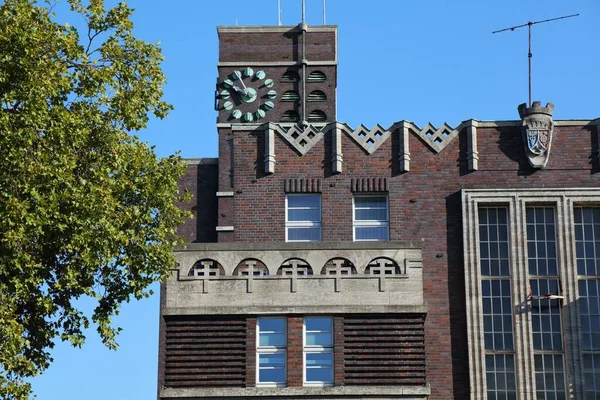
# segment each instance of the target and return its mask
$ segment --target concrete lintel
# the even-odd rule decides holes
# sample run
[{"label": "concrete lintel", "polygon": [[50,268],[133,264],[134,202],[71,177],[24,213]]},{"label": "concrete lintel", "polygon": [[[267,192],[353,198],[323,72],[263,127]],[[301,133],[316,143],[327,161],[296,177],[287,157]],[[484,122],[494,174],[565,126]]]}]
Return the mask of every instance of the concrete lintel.
[{"label": "concrete lintel", "polygon": [[279,250],[358,250],[397,249],[401,250],[418,249],[422,249],[422,243],[419,241],[392,241],[388,242],[264,242],[266,243],[238,242],[208,243],[188,243],[175,249],[175,252],[216,251],[256,251]]},{"label": "concrete lintel", "polygon": [[218,158],[182,158],[183,159],[181,160],[189,165],[195,165],[199,164],[204,165],[209,165],[218,164]]},{"label": "concrete lintel", "polygon": [[225,232],[234,231],[234,226],[217,226],[216,229],[217,232]]},{"label": "concrete lintel", "polygon": [[219,197],[233,197],[235,193],[236,192],[230,191],[219,191],[221,192],[216,192],[216,196]]},{"label": "concrete lintel", "polygon": [[343,396],[370,396],[377,396],[378,399],[382,396],[388,396],[388,398],[410,400],[415,399],[425,399],[431,392],[429,385],[424,386],[343,386],[318,388],[312,387],[259,388],[254,387],[240,388],[161,388],[160,393],[160,399],[190,398],[216,398],[223,397],[232,398],[239,397],[243,398],[266,397],[284,398],[286,397],[309,396],[312,398],[333,398],[337,399]]},{"label": "concrete lintel", "polygon": [[[244,67],[248,66],[255,67],[287,66],[300,66],[304,64],[300,61],[278,61],[256,62],[257,61],[249,62],[218,62],[217,65],[219,67]],[[310,66],[337,66],[338,62],[333,60],[319,61],[315,61],[307,60],[305,65]]]},{"label": "concrete lintel", "polygon": [[162,310],[162,315],[168,316],[187,315],[241,315],[248,314],[257,315],[310,314],[321,315],[344,314],[396,313],[412,313],[425,314],[429,311],[426,306],[418,305],[339,305],[273,306],[268,305],[250,306],[203,306],[167,307]]},{"label": "concrete lintel", "polygon": [[[275,26],[268,25],[258,26],[217,26],[217,32],[219,33],[273,33],[271,32],[280,33],[286,33],[292,31],[301,32],[300,24],[295,25]],[[337,25],[310,25],[308,28],[310,32],[337,32],[338,28]]]}]

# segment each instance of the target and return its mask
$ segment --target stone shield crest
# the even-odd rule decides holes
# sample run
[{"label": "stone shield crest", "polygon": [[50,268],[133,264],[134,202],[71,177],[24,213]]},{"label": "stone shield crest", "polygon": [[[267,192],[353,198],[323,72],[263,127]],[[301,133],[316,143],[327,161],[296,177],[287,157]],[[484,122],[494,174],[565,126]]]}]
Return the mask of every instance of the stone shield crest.
[{"label": "stone shield crest", "polygon": [[544,108],[537,100],[529,108],[525,104],[521,104],[518,109],[522,120],[522,129],[526,155],[531,166],[535,168],[545,168],[549,157],[554,127],[552,116],[554,106],[549,102]]}]

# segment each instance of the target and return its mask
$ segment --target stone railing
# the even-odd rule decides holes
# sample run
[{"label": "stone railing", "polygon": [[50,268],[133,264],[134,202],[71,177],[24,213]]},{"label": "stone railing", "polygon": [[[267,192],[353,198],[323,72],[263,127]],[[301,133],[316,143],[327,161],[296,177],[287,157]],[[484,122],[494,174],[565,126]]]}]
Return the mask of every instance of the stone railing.
[{"label": "stone railing", "polygon": [[164,287],[165,314],[221,314],[265,312],[371,312],[388,310],[398,312],[420,312],[423,308],[422,271],[422,250],[409,243],[385,242],[328,243],[232,243],[190,244],[177,250],[175,254],[179,266]]}]

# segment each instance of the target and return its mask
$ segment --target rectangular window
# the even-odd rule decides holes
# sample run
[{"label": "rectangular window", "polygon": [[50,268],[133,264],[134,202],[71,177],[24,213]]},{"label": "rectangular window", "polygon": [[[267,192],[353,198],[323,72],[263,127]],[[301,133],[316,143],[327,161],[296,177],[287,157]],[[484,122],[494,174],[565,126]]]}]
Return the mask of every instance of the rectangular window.
[{"label": "rectangular window", "polygon": [[257,386],[268,387],[282,387],[286,386],[286,368],[287,346],[286,317],[269,317],[267,318],[258,318],[257,321]]},{"label": "rectangular window", "polygon": [[286,197],[286,241],[321,241],[321,198],[319,194],[288,194]]},{"label": "rectangular window", "polygon": [[556,248],[555,212],[553,207],[528,207],[526,211],[526,226],[529,274],[532,300],[531,307],[536,389],[538,398],[566,399],[566,391],[562,331],[562,313],[560,301],[556,299],[543,298],[547,295],[560,295],[560,283],[558,273],[558,262]]},{"label": "rectangular window", "polygon": [[332,386],[334,381],[333,376],[333,317],[304,317],[304,386]]},{"label": "rectangular window", "polygon": [[486,375],[488,399],[517,399],[516,382],[511,292],[510,267],[509,263],[508,210],[503,207],[486,207],[479,209],[479,241],[481,284]]},{"label": "rectangular window", "polygon": [[387,195],[355,195],[353,205],[353,217],[354,241],[385,241],[389,240],[389,223],[388,200]]},{"label": "rectangular window", "polygon": [[594,207],[575,207],[574,212],[576,256],[578,278],[579,296],[578,304],[580,313],[581,339],[580,343],[583,354],[583,365],[584,391],[585,399],[595,399],[600,397],[600,242],[600,208]]}]

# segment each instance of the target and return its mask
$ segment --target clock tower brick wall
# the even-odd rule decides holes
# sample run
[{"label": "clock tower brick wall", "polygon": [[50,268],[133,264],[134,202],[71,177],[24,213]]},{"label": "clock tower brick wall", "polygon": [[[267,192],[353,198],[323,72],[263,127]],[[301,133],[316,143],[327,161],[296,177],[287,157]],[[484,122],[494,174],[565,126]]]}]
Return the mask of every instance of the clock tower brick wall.
[{"label": "clock tower brick wall", "polygon": [[[255,71],[261,70],[266,73],[266,78],[274,80],[273,90],[277,91],[277,98],[273,100],[274,108],[266,113],[265,117],[255,122],[281,122],[290,111],[296,113],[300,120],[307,119],[315,110],[325,113],[327,123],[336,121],[337,53],[337,26],[319,26],[307,28],[305,41],[306,45],[305,57],[306,63],[306,112],[306,116],[302,115],[303,86],[302,81],[302,30],[299,26],[291,27],[277,27],[219,27],[219,57],[217,82],[222,82],[230,77],[230,73],[250,67]],[[232,110],[225,110],[223,106],[226,100],[220,98],[215,105],[218,110],[218,123],[230,123],[241,122],[231,117]],[[249,105],[233,100],[235,104],[234,108],[244,112],[257,110],[261,98]],[[282,96],[287,92],[292,92],[298,95],[298,101],[287,101]],[[310,79],[312,73],[322,73],[326,80]],[[324,97],[313,98],[319,101],[311,101],[309,94],[322,92]],[[250,82],[256,86],[261,84],[254,79]]]}]

